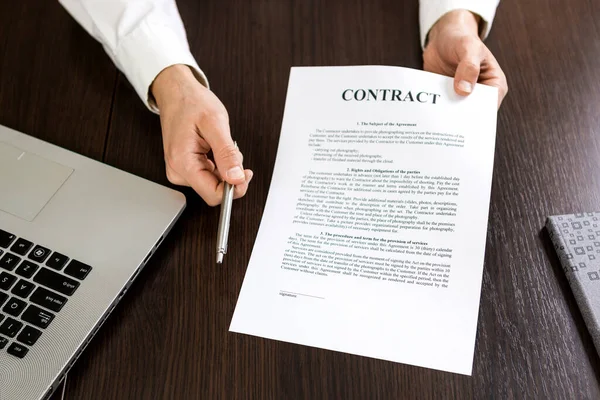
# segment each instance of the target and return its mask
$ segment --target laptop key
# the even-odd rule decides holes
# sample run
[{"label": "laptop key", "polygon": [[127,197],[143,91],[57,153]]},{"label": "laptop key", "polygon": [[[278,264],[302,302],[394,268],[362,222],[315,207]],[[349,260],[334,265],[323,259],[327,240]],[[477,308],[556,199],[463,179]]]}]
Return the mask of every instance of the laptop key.
[{"label": "laptop key", "polygon": [[44,329],[51,323],[55,316],[51,313],[31,304],[25,311],[21,317],[21,319],[33,325]]},{"label": "laptop key", "polygon": [[47,266],[56,270],[61,270],[64,266],[68,260],[68,257],[60,253],[56,252],[54,252],[51,257],[50,257],[46,263]]},{"label": "laptop key", "polygon": [[38,265],[35,264],[30,261],[26,260],[24,260],[19,266],[16,270],[15,272],[19,275],[26,278],[31,278],[35,272],[39,269]]},{"label": "laptop key", "polygon": [[1,272],[0,275],[0,289],[5,290],[9,290],[12,285],[13,285],[17,278],[14,276],[6,272]]},{"label": "laptop key", "polygon": [[39,272],[34,276],[33,280],[37,283],[47,287],[60,293],[66,295],[71,296],[79,286],[79,282],[52,271],[46,268],[41,268]]},{"label": "laptop key", "polygon": [[21,358],[25,357],[29,350],[28,348],[20,344],[16,343],[13,342],[9,347],[7,350],[8,353],[16,357]]},{"label": "laptop key", "polygon": [[36,245],[33,250],[29,253],[28,257],[32,260],[40,263],[44,262],[49,255],[50,255],[51,251],[48,249],[39,245]]},{"label": "laptop key", "polygon": [[3,292],[0,292],[0,306],[2,306],[2,305],[9,297],[9,295]]},{"label": "laptop key", "polygon": [[20,238],[12,245],[11,250],[12,251],[20,255],[25,255],[31,248],[33,244],[33,243],[25,239],[21,238]]},{"label": "laptop key", "polygon": [[27,304],[23,301],[13,297],[8,301],[2,309],[2,311],[12,316],[16,317],[21,314],[21,313],[26,306]]},{"label": "laptop key", "polygon": [[5,337],[0,337],[0,349],[3,349],[6,345],[7,343],[8,345],[8,339],[4,338]]},{"label": "laptop key", "polygon": [[6,248],[15,240],[16,236],[8,232],[1,230],[0,231],[0,247]]},{"label": "laptop key", "polygon": [[30,326],[25,326],[25,327],[18,336],[17,339],[20,342],[30,346],[34,345],[42,333],[41,331]]},{"label": "laptop key", "polygon": [[21,258],[14,255],[10,253],[5,253],[0,260],[0,268],[6,269],[7,270],[12,271],[21,260]]},{"label": "laptop key", "polygon": [[2,320],[6,317],[2,314],[0,314],[0,322],[2,322]]},{"label": "laptop key", "polygon": [[21,279],[20,279],[18,283],[15,285],[11,291],[11,293],[23,298],[27,298],[31,293],[35,287],[36,286],[32,283],[28,281]]},{"label": "laptop key", "polygon": [[46,308],[50,310],[55,312],[59,312],[67,302],[67,298],[55,293],[48,290],[42,287],[38,287],[31,296],[30,301],[38,305]]},{"label": "laptop key", "polygon": [[11,338],[13,338],[23,326],[24,325],[20,322],[16,320],[9,317],[0,325],[0,333],[7,336]]},{"label": "laptop key", "polygon": [[92,269],[92,267],[88,265],[76,260],[72,260],[64,271],[64,273],[68,275],[76,278],[80,280],[84,280]]}]

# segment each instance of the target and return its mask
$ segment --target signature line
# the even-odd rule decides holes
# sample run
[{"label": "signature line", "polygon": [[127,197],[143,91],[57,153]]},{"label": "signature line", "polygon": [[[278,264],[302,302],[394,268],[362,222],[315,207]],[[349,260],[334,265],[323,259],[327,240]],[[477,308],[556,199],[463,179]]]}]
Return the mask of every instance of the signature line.
[{"label": "signature line", "polygon": [[326,298],[322,297],[311,295],[299,293],[286,291],[282,290],[280,290],[280,292],[285,293],[297,295],[303,296],[316,298],[320,299],[324,299]]}]

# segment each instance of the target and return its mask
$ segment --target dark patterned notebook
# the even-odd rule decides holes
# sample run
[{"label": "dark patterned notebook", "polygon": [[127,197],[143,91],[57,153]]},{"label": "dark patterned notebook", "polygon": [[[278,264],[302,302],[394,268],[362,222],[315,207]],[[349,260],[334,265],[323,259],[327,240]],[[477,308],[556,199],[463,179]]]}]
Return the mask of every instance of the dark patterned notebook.
[{"label": "dark patterned notebook", "polygon": [[566,276],[588,329],[593,339],[596,349],[600,354],[600,212],[593,213],[581,213],[548,217],[546,225]]}]

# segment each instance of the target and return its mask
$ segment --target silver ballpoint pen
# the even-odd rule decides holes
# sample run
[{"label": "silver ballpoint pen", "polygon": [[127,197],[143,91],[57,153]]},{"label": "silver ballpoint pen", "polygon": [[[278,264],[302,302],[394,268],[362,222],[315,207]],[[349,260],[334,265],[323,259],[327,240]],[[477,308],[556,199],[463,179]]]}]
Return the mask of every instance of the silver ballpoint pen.
[{"label": "silver ballpoint pen", "polygon": [[223,196],[220,213],[217,238],[217,245],[216,264],[222,264],[224,256],[227,252],[229,228],[234,194],[234,185],[230,184],[225,181],[224,183]]}]

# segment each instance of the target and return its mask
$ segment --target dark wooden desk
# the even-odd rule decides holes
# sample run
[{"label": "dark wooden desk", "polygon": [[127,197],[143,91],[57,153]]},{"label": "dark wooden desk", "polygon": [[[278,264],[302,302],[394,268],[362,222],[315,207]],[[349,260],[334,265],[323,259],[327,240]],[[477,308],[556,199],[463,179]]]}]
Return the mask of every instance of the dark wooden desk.
[{"label": "dark wooden desk", "polygon": [[[503,0],[488,44],[508,75],[510,92],[499,114],[496,157],[473,377],[468,377],[230,333],[228,329],[265,203],[277,148],[289,70],[294,65],[387,64],[421,68],[416,0],[312,0],[268,1],[178,0],[193,51],[210,80],[213,89],[230,110],[232,131],[256,176],[247,197],[235,204],[231,237],[233,245],[223,268],[213,264],[218,209],[210,209],[188,190],[189,209],[71,372],[66,387],[66,399],[133,399],[330,398],[334,399],[411,398],[599,398],[600,361],[542,227],[546,215],[600,209],[600,2],[594,0]],[[99,44],[89,37],[56,2],[24,0],[0,2],[0,123],[165,185],[159,119],[146,110],[124,78],[113,66]]]}]

